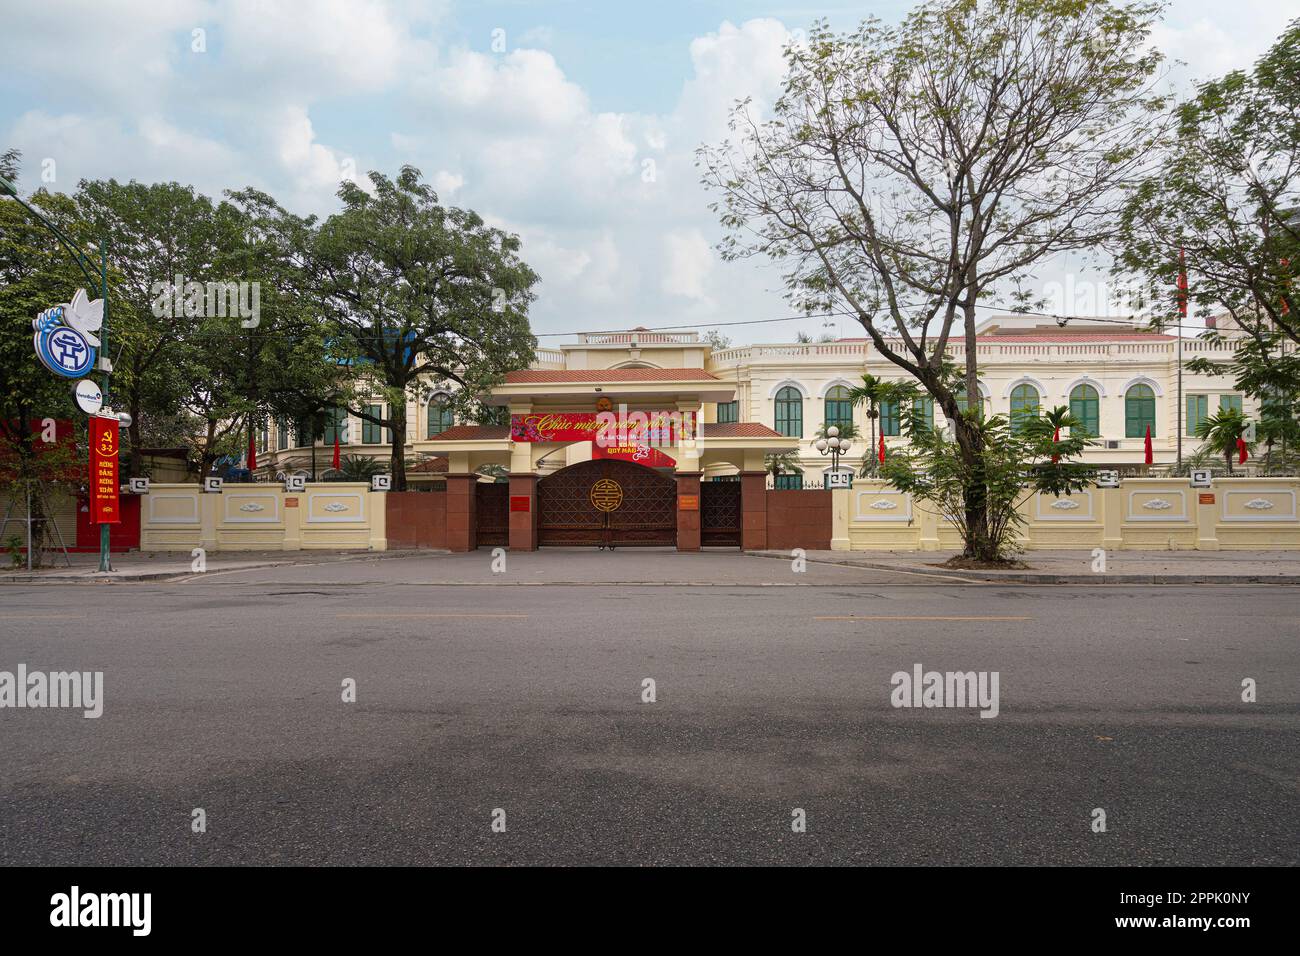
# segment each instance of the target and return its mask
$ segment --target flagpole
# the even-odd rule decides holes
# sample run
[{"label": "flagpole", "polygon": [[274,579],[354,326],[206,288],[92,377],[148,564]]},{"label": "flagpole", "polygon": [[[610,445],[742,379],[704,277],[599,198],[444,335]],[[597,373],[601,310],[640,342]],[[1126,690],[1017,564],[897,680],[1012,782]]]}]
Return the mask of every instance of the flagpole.
[{"label": "flagpole", "polygon": [[1183,458],[1184,407],[1183,392],[1183,330],[1180,323],[1178,332],[1177,353],[1177,439],[1177,469],[1181,470]]},{"label": "flagpole", "polygon": [[1179,274],[1177,283],[1179,288],[1179,315],[1177,345],[1177,390],[1176,470],[1181,470],[1183,458],[1184,409],[1183,386],[1183,329],[1182,322],[1188,318],[1188,286],[1185,262],[1185,248],[1180,248]]}]

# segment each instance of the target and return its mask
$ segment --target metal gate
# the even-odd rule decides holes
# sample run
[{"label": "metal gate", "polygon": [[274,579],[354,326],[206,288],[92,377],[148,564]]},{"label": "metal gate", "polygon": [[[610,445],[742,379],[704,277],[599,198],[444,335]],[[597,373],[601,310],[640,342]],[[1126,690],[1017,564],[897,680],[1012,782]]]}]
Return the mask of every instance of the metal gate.
[{"label": "metal gate", "polygon": [[540,480],[537,485],[538,546],[676,546],[676,482],[674,478],[636,464],[604,458],[572,465]]},{"label": "metal gate", "polygon": [[741,547],[741,528],[742,518],[741,497],[742,485],[740,481],[709,481],[701,483],[700,519],[701,523],[701,546]]},{"label": "metal gate", "polygon": [[509,545],[509,485],[503,482],[485,483],[481,482],[476,485],[476,537],[478,546],[496,547]]}]

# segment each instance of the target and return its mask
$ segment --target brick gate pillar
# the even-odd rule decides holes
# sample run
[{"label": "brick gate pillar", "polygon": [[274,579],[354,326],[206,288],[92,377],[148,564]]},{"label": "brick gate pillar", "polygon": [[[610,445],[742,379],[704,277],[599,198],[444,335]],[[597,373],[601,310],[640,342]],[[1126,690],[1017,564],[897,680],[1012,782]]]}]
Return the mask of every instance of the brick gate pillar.
[{"label": "brick gate pillar", "polygon": [[701,546],[701,529],[700,514],[701,476],[699,472],[680,472],[676,474],[677,486],[677,550],[682,551],[699,551]]},{"label": "brick gate pillar", "polygon": [[536,490],[538,475],[527,474],[510,474],[509,479],[509,547],[511,551],[533,551],[537,549],[537,529],[538,523]]},{"label": "brick gate pillar", "polygon": [[479,476],[472,474],[448,474],[446,480],[446,545],[452,552],[467,552],[477,549],[476,487]]},{"label": "brick gate pillar", "polygon": [[741,472],[741,550],[763,550],[767,548],[767,473],[762,471],[756,472]]}]

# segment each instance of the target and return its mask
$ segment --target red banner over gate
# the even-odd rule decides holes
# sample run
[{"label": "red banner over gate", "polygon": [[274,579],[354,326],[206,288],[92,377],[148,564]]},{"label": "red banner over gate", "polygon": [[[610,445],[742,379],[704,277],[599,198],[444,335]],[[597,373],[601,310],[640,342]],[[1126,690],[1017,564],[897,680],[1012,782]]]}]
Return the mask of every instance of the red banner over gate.
[{"label": "red banner over gate", "polygon": [[693,412],[663,411],[634,411],[616,415],[612,413],[540,413],[511,416],[511,439],[518,442],[568,442],[590,440],[610,446],[618,446],[641,443],[660,444],[676,444],[679,440],[695,438],[695,421]]},{"label": "red banner over gate", "polygon": [[119,442],[119,422],[115,419],[91,415],[89,419],[90,459],[90,512],[92,522],[100,524],[114,524],[120,522],[118,462]]}]

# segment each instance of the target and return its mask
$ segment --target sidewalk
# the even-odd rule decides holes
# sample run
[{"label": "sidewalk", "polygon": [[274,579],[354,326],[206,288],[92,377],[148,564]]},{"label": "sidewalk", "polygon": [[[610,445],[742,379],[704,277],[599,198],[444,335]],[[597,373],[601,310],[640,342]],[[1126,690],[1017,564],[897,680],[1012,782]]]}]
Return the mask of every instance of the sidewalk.
[{"label": "sidewalk", "polygon": [[[1036,550],[1024,552],[1019,559],[1030,568],[1004,571],[982,570],[951,570],[940,566],[957,551],[918,552],[863,551],[853,552],[815,550],[806,552],[808,561],[970,580],[1052,584],[1230,584],[1249,583],[1300,584],[1300,551],[1107,551],[1105,573],[1092,572],[1093,557],[1091,550]],[[790,560],[789,551],[766,551],[750,552],[768,557]]]},{"label": "sidewalk", "polygon": [[[111,557],[113,572],[98,572],[99,555],[95,553],[74,553],[69,555],[72,565],[69,569],[61,553],[45,553],[46,566],[29,572],[24,568],[0,567],[0,583],[66,583],[155,581],[182,578],[196,573],[189,552],[138,552],[114,553]],[[423,552],[397,550],[380,552],[358,551],[306,550],[302,551],[229,551],[209,552],[206,557],[206,572],[245,570],[274,567],[331,564],[353,561],[404,557]]]}]

